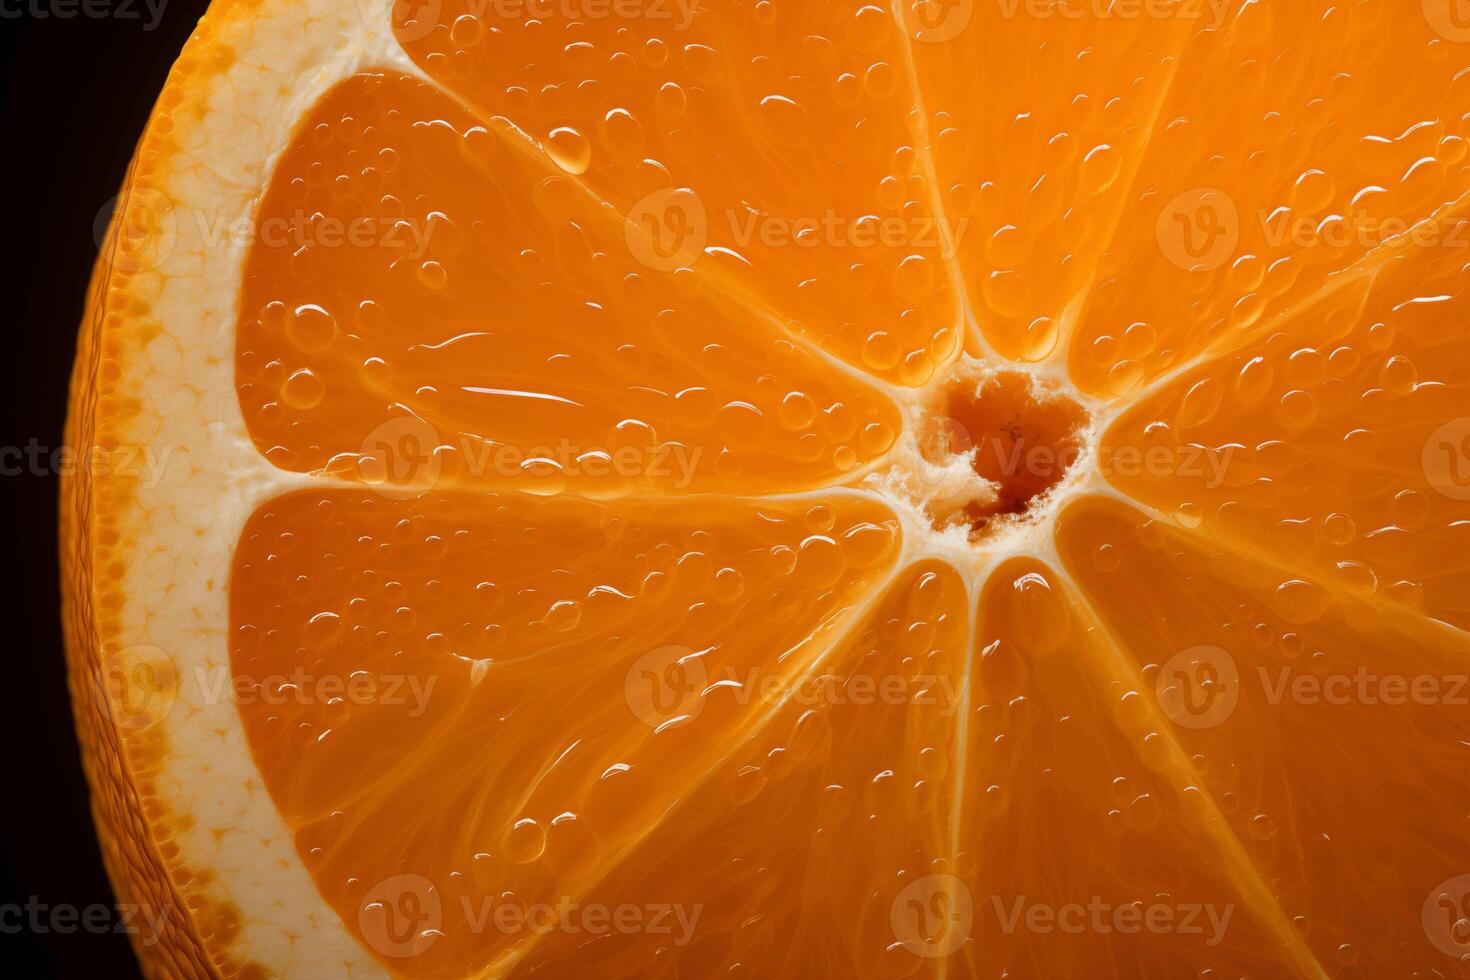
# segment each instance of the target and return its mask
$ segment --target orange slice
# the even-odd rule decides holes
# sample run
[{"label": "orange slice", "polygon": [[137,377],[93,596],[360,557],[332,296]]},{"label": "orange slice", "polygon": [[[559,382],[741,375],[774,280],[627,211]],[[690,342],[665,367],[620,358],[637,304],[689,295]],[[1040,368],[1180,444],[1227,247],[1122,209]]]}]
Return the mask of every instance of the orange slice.
[{"label": "orange slice", "polygon": [[220,0],[188,44],[145,133],[94,280],[73,385],[69,443],[103,462],[64,484],[66,626],[76,708],[105,856],[120,899],[151,910],[137,950],[150,976],[665,977],[1470,977],[1470,336],[1470,32],[1451,0],[1268,3],[681,0],[397,4]]}]

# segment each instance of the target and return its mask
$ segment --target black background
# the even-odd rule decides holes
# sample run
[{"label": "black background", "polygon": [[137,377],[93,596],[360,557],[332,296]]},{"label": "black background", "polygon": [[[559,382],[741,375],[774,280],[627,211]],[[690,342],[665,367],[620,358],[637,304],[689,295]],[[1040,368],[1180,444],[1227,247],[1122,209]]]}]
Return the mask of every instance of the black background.
[{"label": "black background", "polygon": [[[60,447],[75,335],[96,250],[93,228],[100,209],[116,194],[144,122],[177,54],[206,7],[205,0],[166,0],[157,22],[139,0],[90,0],[90,17],[76,0],[0,0],[0,63],[5,71],[0,191],[0,273],[5,281],[0,297],[0,373],[5,422],[0,447]],[[0,559],[12,574],[1,590],[6,609],[0,632],[0,724],[3,729],[4,771],[0,778],[5,847],[0,862],[0,904],[36,902],[51,906],[114,905],[93,832],[68,699],[60,634],[56,531],[58,476],[42,471],[0,476],[0,504],[4,510]],[[9,977],[124,978],[140,976],[125,934],[21,929],[13,911],[0,919],[0,974]]]}]

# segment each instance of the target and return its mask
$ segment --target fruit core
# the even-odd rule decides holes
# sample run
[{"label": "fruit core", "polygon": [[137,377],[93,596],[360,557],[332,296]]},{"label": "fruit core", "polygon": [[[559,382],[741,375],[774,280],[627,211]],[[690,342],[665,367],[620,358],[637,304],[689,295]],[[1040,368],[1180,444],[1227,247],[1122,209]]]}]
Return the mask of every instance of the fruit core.
[{"label": "fruit core", "polygon": [[1038,517],[1052,498],[1050,491],[1064,481],[1082,456],[1090,419],[1087,409],[1067,394],[1021,372],[1003,372],[981,378],[957,379],[942,387],[918,427],[918,448],[927,465],[926,486],[920,487],[923,507],[936,529],[967,526],[972,542],[990,538],[1001,528]]}]

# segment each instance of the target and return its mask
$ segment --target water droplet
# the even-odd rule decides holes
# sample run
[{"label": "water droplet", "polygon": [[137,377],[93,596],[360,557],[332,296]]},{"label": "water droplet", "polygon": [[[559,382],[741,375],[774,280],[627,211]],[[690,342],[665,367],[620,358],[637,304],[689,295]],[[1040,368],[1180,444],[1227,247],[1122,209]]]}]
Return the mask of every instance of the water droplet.
[{"label": "water droplet", "polygon": [[577,130],[570,127],[559,127],[551,130],[546,143],[546,150],[551,159],[562,169],[573,176],[585,173],[591,165],[592,148],[589,140]]},{"label": "water droplet", "polygon": [[282,401],[293,408],[302,409],[312,409],[321,403],[325,394],[325,385],[321,378],[310,369],[301,369],[292,373],[283,384],[281,390]]}]

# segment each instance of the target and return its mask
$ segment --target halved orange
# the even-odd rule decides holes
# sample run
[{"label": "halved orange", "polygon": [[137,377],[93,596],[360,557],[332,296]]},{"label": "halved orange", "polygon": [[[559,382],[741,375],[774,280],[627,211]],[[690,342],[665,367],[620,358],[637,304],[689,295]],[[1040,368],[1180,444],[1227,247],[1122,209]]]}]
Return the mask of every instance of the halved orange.
[{"label": "halved orange", "polygon": [[1139,0],[823,0],[362,0],[220,0],[184,50],[143,138],[94,280],[73,386],[69,441],[101,463],[66,483],[62,535],[73,691],[106,859],[121,899],[155,911],[137,949],[151,976],[670,977],[1470,977],[1470,161],[1470,27],[1455,0]]}]

